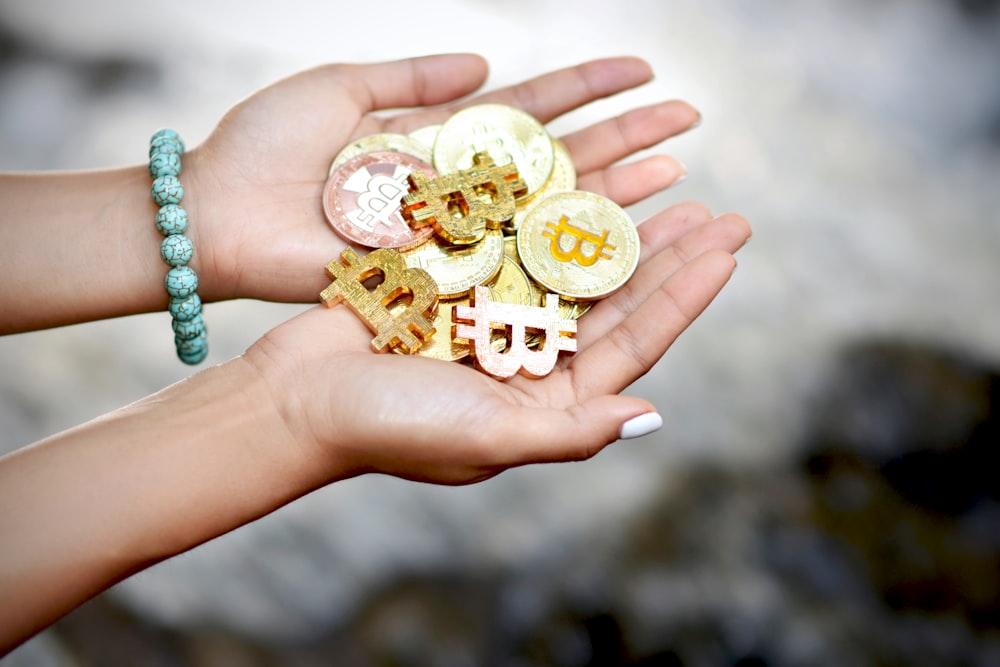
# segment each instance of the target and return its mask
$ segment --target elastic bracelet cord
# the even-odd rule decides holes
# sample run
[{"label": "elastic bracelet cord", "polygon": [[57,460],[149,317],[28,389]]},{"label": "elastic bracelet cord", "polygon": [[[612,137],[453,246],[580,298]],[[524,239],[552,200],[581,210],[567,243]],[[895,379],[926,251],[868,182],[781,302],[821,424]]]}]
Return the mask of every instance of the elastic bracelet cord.
[{"label": "elastic bracelet cord", "polygon": [[189,238],[184,235],[188,225],[187,211],[180,205],[185,192],[179,179],[184,144],[176,132],[169,129],[160,129],[150,139],[149,170],[153,180],[151,192],[153,200],[160,208],[156,216],[156,227],[165,237],[161,245],[161,256],[170,267],[163,282],[170,297],[168,308],[171,315],[177,353],[181,361],[188,364],[198,364],[207,357],[207,332],[202,314],[202,303],[197,293],[198,276],[188,265],[193,255],[193,246]]}]

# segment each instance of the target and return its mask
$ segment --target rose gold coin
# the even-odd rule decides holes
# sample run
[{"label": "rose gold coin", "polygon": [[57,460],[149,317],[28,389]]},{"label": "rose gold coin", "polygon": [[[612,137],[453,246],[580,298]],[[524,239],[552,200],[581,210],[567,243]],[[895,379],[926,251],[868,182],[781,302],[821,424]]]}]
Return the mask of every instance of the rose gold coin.
[{"label": "rose gold coin", "polygon": [[403,249],[418,246],[433,235],[433,227],[412,230],[400,214],[401,200],[408,192],[407,176],[418,169],[432,179],[438,175],[429,164],[413,156],[401,152],[379,151],[356,156],[348,160],[335,169],[326,184],[323,195],[323,205],[328,220],[335,231],[347,241],[371,248],[390,248]]}]

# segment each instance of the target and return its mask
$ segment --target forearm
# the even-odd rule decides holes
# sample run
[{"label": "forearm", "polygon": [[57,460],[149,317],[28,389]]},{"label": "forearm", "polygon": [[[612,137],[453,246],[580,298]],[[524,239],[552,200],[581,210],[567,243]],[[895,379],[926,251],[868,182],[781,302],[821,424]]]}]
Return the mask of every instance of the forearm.
[{"label": "forearm", "polygon": [[264,515],[323,483],[320,466],[289,434],[261,378],[241,357],[224,365],[215,367],[118,411],[0,458],[0,655],[99,592],[136,571],[195,546]]},{"label": "forearm", "polygon": [[158,253],[162,238],[153,223],[157,209],[150,196],[151,179],[147,169],[141,166],[109,170],[34,174],[9,174],[0,176],[0,263],[4,270],[4,288],[0,293],[0,334],[18,332],[165,308],[168,298],[162,282],[167,268]]}]

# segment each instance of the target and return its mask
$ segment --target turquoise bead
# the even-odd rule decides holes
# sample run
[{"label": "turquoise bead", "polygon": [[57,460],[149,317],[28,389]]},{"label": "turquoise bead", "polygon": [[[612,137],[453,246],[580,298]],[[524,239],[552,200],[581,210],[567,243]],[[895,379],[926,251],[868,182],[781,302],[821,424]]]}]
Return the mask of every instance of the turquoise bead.
[{"label": "turquoise bead", "polygon": [[187,266],[172,267],[167,273],[164,281],[166,290],[171,297],[178,299],[185,298],[196,292],[198,285],[198,277],[194,270]]},{"label": "turquoise bead", "polygon": [[151,156],[149,166],[149,172],[154,179],[166,175],[179,176],[182,169],[180,154],[176,153],[172,153],[156,152]]},{"label": "turquoise bead", "polygon": [[172,320],[172,325],[175,335],[175,342],[191,339],[206,333],[205,321],[200,314],[187,321]]},{"label": "turquoise bead", "polygon": [[170,138],[180,143],[182,149],[184,145],[179,133],[172,129],[168,128],[162,128],[153,134],[150,139],[151,143],[163,137]]},{"label": "turquoise bead", "polygon": [[183,362],[190,365],[195,365],[201,363],[207,356],[208,349],[206,343],[205,347],[189,352],[183,352],[178,349],[178,358]]},{"label": "turquoise bead", "polygon": [[172,316],[173,320],[182,322],[190,320],[202,312],[202,303],[198,294],[194,293],[187,297],[182,299],[171,299],[168,305],[168,310]]},{"label": "turquoise bead", "polygon": [[177,138],[162,136],[151,140],[150,144],[149,155],[151,158],[154,153],[160,152],[165,153],[175,153],[180,154],[184,152],[184,145],[182,141]]},{"label": "turquoise bead", "polygon": [[186,265],[191,259],[193,255],[193,245],[189,238],[182,234],[174,234],[164,238],[161,244],[161,256],[166,263],[176,267]]},{"label": "turquoise bead", "polygon": [[186,231],[188,224],[188,217],[185,209],[177,204],[168,204],[161,207],[156,216],[156,228],[164,235],[181,234]]},{"label": "turquoise bead", "polygon": [[207,351],[207,332],[203,329],[193,337],[186,339],[180,339],[175,336],[175,342],[178,355],[192,355],[202,351]]},{"label": "turquoise bead", "polygon": [[176,176],[166,175],[154,179],[151,191],[152,197],[159,206],[163,206],[169,204],[179,204],[183,198],[184,190],[180,181]]}]

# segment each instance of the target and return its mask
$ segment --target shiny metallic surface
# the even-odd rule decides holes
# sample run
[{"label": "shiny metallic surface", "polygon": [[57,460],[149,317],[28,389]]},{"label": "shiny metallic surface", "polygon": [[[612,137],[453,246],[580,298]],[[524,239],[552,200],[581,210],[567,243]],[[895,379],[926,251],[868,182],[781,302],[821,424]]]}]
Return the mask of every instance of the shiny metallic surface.
[{"label": "shiny metallic surface", "polygon": [[323,207],[328,221],[335,231],[347,241],[371,248],[409,248],[423,243],[432,233],[431,229],[412,229],[400,215],[401,199],[407,192],[407,178],[416,172],[433,179],[437,174],[429,164],[405,153],[385,151],[360,154],[347,160],[338,167],[329,178],[323,192]]},{"label": "shiny metallic surface", "polygon": [[433,164],[440,173],[448,173],[472,167],[474,154],[488,151],[498,165],[514,164],[527,185],[529,195],[539,190],[549,178],[553,168],[554,154],[551,138],[542,124],[528,113],[516,108],[499,104],[484,104],[468,107],[456,113],[443,123],[434,145]]},{"label": "shiny metallic surface", "polygon": [[426,164],[432,164],[432,155],[431,146],[410,135],[404,135],[392,133],[378,133],[364,136],[347,145],[339,152],[331,163],[328,175],[332,175],[334,171],[349,160],[360,155],[378,152],[397,152],[409,155]]},{"label": "shiny metallic surface", "polygon": [[431,226],[444,243],[464,245],[480,242],[486,229],[499,229],[511,220],[515,212],[517,199],[526,196],[527,188],[513,164],[498,166],[487,152],[475,154],[470,168],[429,178],[417,170],[408,177],[409,193],[404,196],[400,214],[415,231]]},{"label": "shiny metallic surface", "polygon": [[628,214],[612,201],[590,192],[572,191],[550,196],[537,204],[525,219],[517,235],[518,252],[526,272],[545,289],[556,292],[568,300],[593,300],[608,296],[624,285],[637,267],[640,247],[638,233]]},{"label": "shiny metallic surface", "polygon": [[[398,251],[386,248],[379,249],[361,257],[350,247],[326,265],[327,274],[335,281],[320,293],[320,298],[329,308],[343,302],[355,312],[376,335],[370,345],[375,352],[385,352],[388,348],[405,353],[414,353],[434,332],[434,326],[429,320],[437,304],[437,288],[431,276],[421,269],[408,268]],[[383,280],[370,291],[363,282],[378,275]],[[410,299],[409,305],[402,309],[392,307],[407,295]]]},{"label": "shiny metallic surface", "polygon": [[493,278],[501,268],[504,256],[503,247],[503,234],[498,230],[487,230],[481,242],[470,246],[443,246],[433,242],[429,242],[402,253],[408,266],[425,270],[436,280],[441,298],[448,298],[461,295]]},{"label": "shiny metallic surface", "polygon": [[[490,299],[488,287],[480,286],[475,289],[470,306],[461,306],[455,309],[455,337],[467,339],[475,355],[477,368],[497,379],[507,379],[519,373],[534,378],[543,377],[554,369],[560,351],[576,352],[576,321],[560,317],[557,295],[545,295],[543,306],[530,306],[497,302]],[[500,353],[494,348],[493,331],[505,328],[509,333],[509,345]],[[537,350],[528,348],[527,336],[532,332],[544,332],[544,341]]]}]

